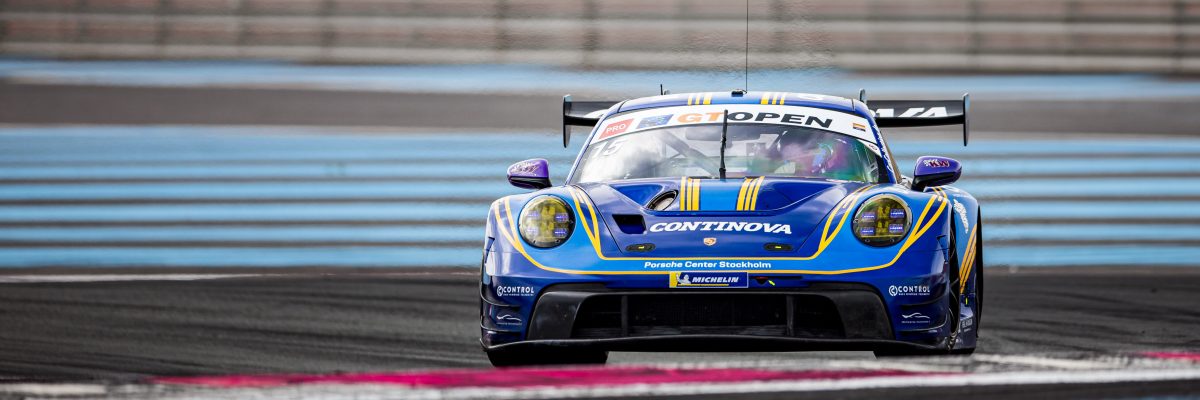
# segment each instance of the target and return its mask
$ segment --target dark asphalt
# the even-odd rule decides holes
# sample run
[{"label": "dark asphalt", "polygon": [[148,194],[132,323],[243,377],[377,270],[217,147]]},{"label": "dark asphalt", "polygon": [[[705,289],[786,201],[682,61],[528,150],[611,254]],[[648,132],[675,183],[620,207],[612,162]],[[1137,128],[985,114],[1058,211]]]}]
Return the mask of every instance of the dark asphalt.
[{"label": "dark asphalt", "polygon": [[[426,94],[292,89],[175,88],[20,84],[0,82],[0,123],[35,124],[201,124],[228,125],[322,125],[396,127],[430,127],[464,129],[534,129],[552,132],[560,129],[561,116],[552,111],[561,108],[561,97],[540,95]],[[1092,101],[1032,101],[990,100],[977,96],[972,98],[971,129],[978,131],[1018,132],[1057,132],[1171,134],[1195,135],[1200,124],[1200,113],[1180,112],[1194,106],[1196,99]],[[628,97],[642,96],[646,93],[635,93]]]},{"label": "dark asphalt", "polygon": [[[191,281],[2,284],[0,293],[0,377],[30,379],[132,379],[140,376],[280,372],[322,373],[452,367],[483,367],[488,364],[479,347],[475,271],[462,269],[410,273],[360,272],[331,275],[309,272],[277,276]],[[1200,349],[1200,311],[1193,306],[1200,303],[1200,269],[1139,267],[1135,268],[988,270],[981,353],[1018,354],[1041,352],[1119,352],[1170,349]],[[843,357],[871,357],[867,354],[792,354],[787,355],[719,354],[616,354],[615,362],[663,360]]]}]

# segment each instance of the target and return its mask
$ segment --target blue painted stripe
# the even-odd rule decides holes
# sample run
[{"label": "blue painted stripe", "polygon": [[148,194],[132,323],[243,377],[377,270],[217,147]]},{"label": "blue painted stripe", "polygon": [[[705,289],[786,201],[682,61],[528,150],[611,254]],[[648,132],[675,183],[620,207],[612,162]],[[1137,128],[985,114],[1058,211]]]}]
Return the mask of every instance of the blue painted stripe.
[{"label": "blue painted stripe", "polygon": [[367,184],[355,182],[265,183],[171,183],[90,185],[86,184],[40,185],[21,185],[17,184],[0,186],[0,199],[6,200],[124,199],[152,198],[187,199],[254,199],[273,198],[304,199],[317,197],[328,198],[360,198],[383,197],[408,198],[497,198],[504,195],[523,192],[501,179],[495,179],[486,183],[437,182],[406,184]]},{"label": "blue painted stripe", "polygon": [[[406,225],[402,226],[319,226],[275,227],[269,226],[247,227],[243,226],[221,227],[194,226],[190,227],[98,227],[76,228],[26,227],[0,229],[0,241],[34,240],[47,241],[200,241],[237,241],[246,240],[291,241],[399,241],[432,242],[468,240],[482,235],[483,226]],[[986,226],[985,240],[1001,239],[1008,240],[1118,240],[1127,239],[1150,240],[1200,240],[1200,227],[1181,225],[1108,225],[1086,224],[1017,225],[993,223]]]},{"label": "blue painted stripe", "polygon": [[1187,201],[1146,201],[1142,202],[1122,201],[1084,202],[1062,201],[1015,201],[993,201],[985,204],[983,210],[984,218],[1000,220],[1008,218],[1072,218],[1094,220],[1102,220],[1108,218],[1159,218],[1163,219],[1186,218],[1200,218],[1200,207],[1195,207],[1195,202]]},{"label": "blue painted stripe", "polygon": [[403,226],[349,226],[247,227],[241,226],[225,227],[106,227],[68,228],[6,228],[0,231],[0,241],[112,241],[127,242],[150,241],[285,241],[308,242],[337,241],[374,242],[387,241],[438,242],[471,240],[484,237],[484,226],[474,226],[407,225]]},{"label": "blue painted stripe", "polygon": [[[711,90],[715,87],[741,87],[743,78],[740,70],[719,72],[682,70],[654,71],[643,70],[595,71],[532,65],[310,65],[263,61],[58,61],[9,59],[0,59],[0,77],[107,85],[154,86],[262,85],[382,91],[411,91],[415,88],[428,92],[476,93],[482,91],[527,93],[531,90],[553,93],[584,92],[641,93],[656,89],[660,83],[678,93]],[[813,93],[854,93],[859,87],[868,87],[878,97],[894,97],[906,94],[953,96],[968,88],[976,96],[1057,99],[1196,97],[1200,90],[1200,83],[1166,79],[1148,74],[1088,75],[1053,74],[976,75],[924,77],[916,76],[865,76],[829,68],[813,74],[796,74],[794,69],[764,69],[752,71],[752,80],[760,87],[801,87]]]},{"label": "blue painted stripe", "polygon": [[1026,196],[1124,196],[1128,197],[1173,196],[1189,196],[1200,195],[1200,179],[1180,178],[1165,179],[1161,178],[1088,178],[1082,179],[1047,180],[1016,180],[966,179],[955,185],[977,196],[989,196],[1015,198]]},{"label": "blue painted stripe", "polygon": [[488,204],[422,203],[355,203],[351,204],[266,204],[214,205],[210,204],[190,205],[115,205],[91,206],[0,206],[0,221],[8,222],[67,221],[246,221],[320,221],[343,220],[375,221],[380,220],[431,221],[461,219],[477,219],[482,227],[488,212]]},{"label": "blue painted stripe", "polygon": [[[57,221],[90,220],[120,221],[171,220],[185,221],[278,220],[312,221],[349,219],[366,221],[384,219],[423,221],[470,218],[480,218],[481,224],[488,211],[488,204],[424,203],[354,203],[350,204],[243,204],[221,205],[208,204],[190,205],[108,205],[86,206],[0,206],[0,221]],[[986,204],[983,215],[990,220],[1002,220],[1008,218],[1069,218],[1092,219],[1117,218],[1200,218],[1200,208],[1188,201],[1172,202],[1163,201],[1142,203],[1135,207],[1126,202],[1016,201],[994,201]]]},{"label": "blue painted stripe", "polygon": [[[4,166],[0,160],[0,168],[7,179],[179,178],[238,178],[242,177],[289,178],[361,177],[400,178],[428,176],[433,177],[477,178],[481,181],[494,181],[503,177],[509,162],[490,162],[466,163],[456,159],[384,163],[331,161],[288,164],[226,163],[218,165],[158,165],[154,166],[118,165],[82,166],[60,165],[44,166],[32,165]],[[964,183],[973,181],[972,176],[979,174],[1006,174],[1031,176],[1066,173],[1103,175],[1116,172],[1127,173],[1174,173],[1179,172],[1200,174],[1200,164],[1193,158],[1174,158],[1154,159],[1110,159],[1098,160],[1080,159],[1022,160],[964,160]],[[564,177],[571,162],[568,158],[551,160],[552,169],[560,177]],[[1072,182],[1065,179],[1060,182]]]},{"label": "blue painted stripe", "polygon": [[[126,183],[99,185],[85,184],[14,184],[0,186],[0,200],[135,199],[146,198],[193,199],[258,199],[281,198],[294,199],[319,198],[494,198],[523,191],[508,184],[501,178],[477,182],[452,182],[393,183],[329,182],[280,183],[272,182],[182,183]],[[1138,179],[1088,178],[1065,180],[966,180],[957,186],[977,196],[1019,199],[1026,196],[1121,196],[1133,198],[1152,196],[1164,197],[1200,195],[1200,179]]]},{"label": "blue painted stripe", "polygon": [[[389,248],[321,247],[292,249],[264,248],[215,248],[199,249],[177,248],[74,248],[52,249],[0,249],[0,267],[64,266],[83,267],[123,266],[173,267],[192,266],[233,266],[266,267],[309,266],[313,265],[355,267],[376,266],[381,267],[404,266],[450,265],[469,267],[478,265],[479,248],[426,249],[416,248]],[[1015,265],[1028,266],[1082,266],[1137,265],[1200,266],[1200,250],[1187,247],[1157,246],[1083,246],[1061,247],[1015,246],[989,246],[985,254],[985,262],[989,267]]]},{"label": "blue painted stripe", "polygon": [[1016,246],[1012,247],[990,246],[984,251],[985,265],[990,267],[1015,265],[1022,266],[1127,266],[1131,265],[1148,266],[1200,266],[1200,249],[1186,246],[1073,246],[1067,247],[1045,246]]},{"label": "blue painted stripe", "polygon": [[[1200,163],[1196,162],[1196,157],[1160,157],[1156,158],[1108,158],[1102,159],[1072,158],[1068,159],[1052,158],[1032,160],[999,159],[991,160],[962,160],[964,176],[968,181],[973,174],[999,174],[1032,175],[1069,173],[1102,175],[1116,173],[1148,173],[1181,172],[1200,173]],[[908,160],[901,160],[901,165],[914,165],[915,158]]]},{"label": "blue painted stripe", "polygon": [[290,249],[268,248],[122,248],[0,249],[0,268],[48,266],[83,267],[123,266],[166,267],[274,267],[309,266],[366,267],[477,266],[480,260],[480,248],[445,249],[399,248],[323,247]]},{"label": "blue painted stripe", "polygon": [[[465,163],[455,160],[414,164],[395,164],[391,165],[342,163],[313,163],[297,165],[245,165],[227,164],[210,166],[206,165],[126,166],[78,166],[22,167],[0,166],[4,179],[129,179],[234,178],[360,178],[364,177],[401,179],[419,177],[430,177],[474,178],[481,183],[492,183],[504,180],[509,163]],[[565,177],[567,166],[560,162],[557,172],[560,179]]]},{"label": "blue painted stripe", "polygon": [[1082,240],[1119,240],[1128,239],[1151,240],[1200,240],[1200,226],[1176,225],[1123,225],[1077,224],[1025,225],[986,224],[984,232],[985,241],[993,239],[1006,239],[1010,240],[1021,239]]},{"label": "blue painted stripe", "polygon": [[935,154],[950,157],[968,158],[973,155],[984,156],[1011,155],[1052,155],[1069,154],[1084,155],[1136,153],[1165,155],[1170,154],[1186,154],[1193,155],[1200,151],[1200,140],[1185,138],[1159,138],[1139,140],[1112,138],[1085,137],[1080,139],[996,140],[973,140],[970,146],[964,147],[954,138],[945,141],[905,140],[902,135],[890,135],[888,144],[896,153],[899,158],[915,160],[918,156]]}]

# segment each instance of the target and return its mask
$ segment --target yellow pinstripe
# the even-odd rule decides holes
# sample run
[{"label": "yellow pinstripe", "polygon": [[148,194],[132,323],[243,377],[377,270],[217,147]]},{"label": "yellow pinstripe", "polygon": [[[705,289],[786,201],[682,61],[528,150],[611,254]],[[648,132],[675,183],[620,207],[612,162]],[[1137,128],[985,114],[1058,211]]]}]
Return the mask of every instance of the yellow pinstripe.
[{"label": "yellow pinstripe", "polygon": [[679,193],[679,211],[687,211],[689,203],[688,202],[688,197],[689,193],[688,188],[689,179],[686,177],[681,178]]},{"label": "yellow pinstripe", "polygon": [[764,180],[764,177],[760,177],[756,179],[750,192],[752,194],[748,200],[748,209],[752,211],[756,210],[757,200],[758,196],[760,192],[761,186]]},{"label": "yellow pinstripe", "polygon": [[741,211],[746,209],[747,192],[752,183],[755,180],[751,178],[745,178],[743,181],[739,191],[736,210]]}]

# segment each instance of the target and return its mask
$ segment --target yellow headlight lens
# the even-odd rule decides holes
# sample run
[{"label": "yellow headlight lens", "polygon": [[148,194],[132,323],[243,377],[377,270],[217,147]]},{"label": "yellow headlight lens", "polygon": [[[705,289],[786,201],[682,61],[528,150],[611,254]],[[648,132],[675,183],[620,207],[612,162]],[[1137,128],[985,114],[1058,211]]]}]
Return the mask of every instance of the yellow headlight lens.
[{"label": "yellow headlight lens", "polygon": [[535,198],[525,205],[521,212],[518,228],[521,236],[528,245],[540,248],[548,248],[560,245],[570,237],[574,227],[574,217],[565,203],[556,197],[546,195]]},{"label": "yellow headlight lens", "polygon": [[880,195],[866,201],[858,210],[853,220],[852,225],[856,237],[865,244],[878,247],[890,246],[900,242],[907,235],[910,225],[910,211],[903,201],[893,195]]}]

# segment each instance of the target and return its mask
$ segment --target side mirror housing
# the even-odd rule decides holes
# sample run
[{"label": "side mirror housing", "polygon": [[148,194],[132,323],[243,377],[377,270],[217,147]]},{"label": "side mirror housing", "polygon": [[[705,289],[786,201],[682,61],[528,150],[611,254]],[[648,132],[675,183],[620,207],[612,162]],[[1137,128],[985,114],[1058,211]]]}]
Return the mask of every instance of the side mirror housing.
[{"label": "side mirror housing", "polygon": [[917,191],[924,191],[926,188],[931,187],[947,185],[955,182],[960,178],[962,170],[961,163],[951,158],[935,156],[921,156],[917,161],[914,170],[912,185],[912,190]]},{"label": "side mirror housing", "polygon": [[507,176],[509,183],[518,188],[531,189],[536,190],[546,188],[551,186],[549,175],[548,161],[544,159],[531,159],[515,163],[508,167]]}]

